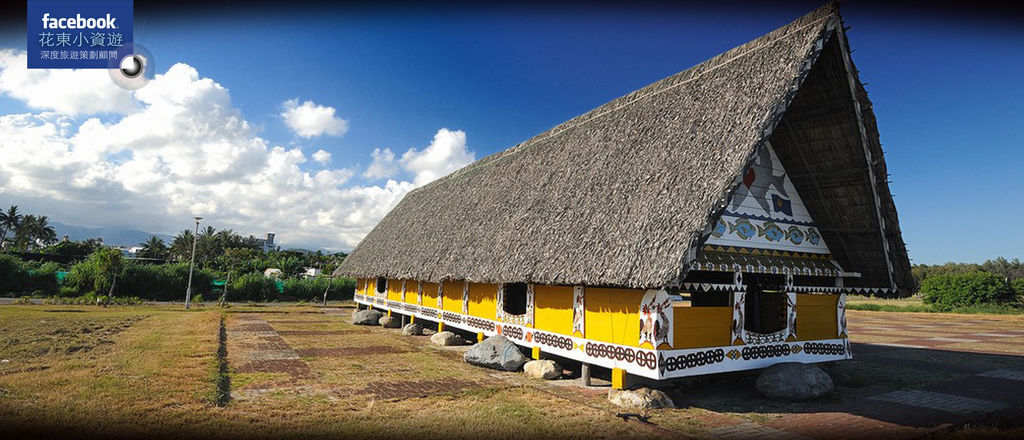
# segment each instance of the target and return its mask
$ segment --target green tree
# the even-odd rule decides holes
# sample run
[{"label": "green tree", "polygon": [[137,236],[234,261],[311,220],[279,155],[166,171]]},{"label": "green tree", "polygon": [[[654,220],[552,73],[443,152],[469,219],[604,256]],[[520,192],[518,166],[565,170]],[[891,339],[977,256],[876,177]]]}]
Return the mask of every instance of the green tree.
[{"label": "green tree", "polygon": [[0,234],[0,243],[1,245],[6,238],[8,232],[16,229],[21,223],[23,216],[18,211],[17,205],[11,205],[7,211],[0,211],[0,230],[3,230]]},{"label": "green tree", "polygon": [[181,231],[180,233],[173,238],[170,248],[170,258],[177,261],[185,261],[190,258],[192,251],[194,238],[195,236],[191,230],[186,229]]},{"label": "green tree", "polygon": [[152,235],[147,241],[139,244],[143,248],[139,251],[138,255],[143,258],[147,258],[164,259],[168,257],[169,253],[169,249],[163,240],[155,235]]},{"label": "green tree", "polygon": [[15,243],[16,247],[26,250],[32,250],[42,246],[50,245],[57,242],[55,229],[48,222],[48,216],[25,215],[15,230]]},{"label": "green tree", "polygon": [[94,253],[97,270],[101,276],[94,280],[94,288],[98,292],[109,285],[107,296],[107,305],[113,296],[117,280],[123,269],[123,264],[122,253],[116,249],[104,248]]}]

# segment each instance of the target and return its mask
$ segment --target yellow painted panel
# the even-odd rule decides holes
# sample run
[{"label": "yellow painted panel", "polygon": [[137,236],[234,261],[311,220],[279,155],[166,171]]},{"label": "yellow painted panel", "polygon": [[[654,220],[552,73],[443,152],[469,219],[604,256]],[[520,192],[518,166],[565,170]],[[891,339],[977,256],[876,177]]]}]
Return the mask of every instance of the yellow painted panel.
[{"label": "yellow painted panel", "polygon": [[639,306],[645,291],[628,289],[586,288],[585,293],[585,323],[587,339],[612,343],[629,346],[638,346],[639,340]]},{"label": "yellow painted panel", "polygon": [[423,283],[423,300],[422,305],[433,308],[436,307],[437,301],[437,295],[438,283]]},{"label": "yellow painted panel", "polygon": [[388,279],[387,286],[387,299],[393,301],[401,301],[402,281],[397,279]]},{"label": "yellow painted panel", "polygon": [[445,281],[443,287],[443,310],[458,313],[462,313],[462,297],[464,282],[462,281]]},{"label": "yellow painted panel", "polygon": [[838,330],[836,310],[838,295],[808,294],[798,294],[796,307],[797,313],[796,331],[798,340],[804,341],[809,340],[833,339],[838,337]]},{"label": "yellow painted panel", "polygon": [[469,291],[469,302],[468,311],[470,315],[478,317],[492,320],[496,319],[496,305],[498,286],[497,284],[483,284],[471,283]]},{"label": "yellow painted panel", "polygon": [[691,348],[724,346],[730,345],[732,311],[732,307],[674,307],[673,328],[674,333],[673,338],[674,348],[678,349]]},{"label": "yellow painted panel", "polygon": [[418,298],[418,290],[419,282],[415,280],[406,280],[406,290],[405,303],[412,304],[417,304]]},{"label": "yellow painted panel", "polygon": [[567,335],[571,335],[573,313],[572,309],[573,291],[573,286],[554,286],[534,285],[534,302],[535,306],[534,327],[545,331]]}]

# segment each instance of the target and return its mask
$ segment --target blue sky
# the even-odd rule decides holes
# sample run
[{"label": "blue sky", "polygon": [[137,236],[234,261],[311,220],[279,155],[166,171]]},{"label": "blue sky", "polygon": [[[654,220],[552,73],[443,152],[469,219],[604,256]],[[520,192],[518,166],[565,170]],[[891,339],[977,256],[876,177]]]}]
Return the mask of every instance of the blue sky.
[{"label": "blue sky", "polygon": [[[604,6],[582,14],[579,9],[534,7],[468,10],[361,10],[257,12],[227,20],[219,13],[166,16],[136,14],[135,39],[154,54],[161,72],[175,63],[184,63],[229,90],[231,103],[267,142],[311,154],[321,148],[332,154],[331,166],[357,169],[345,185],[383,185],[382,181],[359,172],[370,164],[373,149],[388,148],[398,156],[410,148],[424,149],[441,128],[465,132],[465,146],[479,158],[497,152],[612,99],[688,67],[785,24],[817,5],[810,3],[771,8],[742,5],[727,7],[660,10],[649,5],[638,11]],[[914,262],[979,261],[998,256],[1024,258],[1024,235],[1016,232],[1024,211],[1024,181],[1017,177],[1024,164],[1024,81],[1024,27],[981,19],[955,20],[941,15],[913,16],[906,12],[886,13],[851,2],[842,7],[857,65],[874,104],[905,240]],[[343,136],[297,137],[281,119],[282,103],[293,98],[335,108],[350,128]],[[0,95],[0,115],[39,111],[10,96]],[[0,48],[25,48],[23,30],[3,32]],[[159,232],[174,232],[169,226],[141,224]],[[314,172],[318,165],[309,159],[299,166]],[[98,119],[109,124],[120,116],[99,114]],[[315,240],[307,237],[301,244],[315,247]],[[74,218],[58,218],[65,223],[76,223]],[[346,248],[345,242],[324,247]]]}]

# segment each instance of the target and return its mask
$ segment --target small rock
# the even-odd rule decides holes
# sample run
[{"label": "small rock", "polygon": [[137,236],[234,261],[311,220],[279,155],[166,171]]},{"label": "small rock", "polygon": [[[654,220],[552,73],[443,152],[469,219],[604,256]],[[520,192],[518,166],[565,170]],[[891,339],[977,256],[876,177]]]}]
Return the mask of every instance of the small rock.
[{"label": "small rock", "polygon": [[380,311],[374,310],[361,310],[353,313],[353,323],[357,325],[379,325],[379,320],[383,315]]},{"label": "small rock", "polygon": [[817,398],[833,390],[834,384],[829,375],[816,365],[791,362],[774,364],[761,372],[756,381],[756,388],[766,397],[777,400],[797,401]]},{"label": "small rock", "polygon": [[625,390],[609,389],[608,399],[614,404],[622,407],[633,408],[651,409],[674,408],[674,402],[662,391],[645,387],[641,387],[636,389]]},{"label": "small rock", "polygon": [[396,316],[384,316],[379,319],[380,325],[386,328],[399,328],[402,326],[402,322],[400,318]]},{"label": "small rock", "polygon": [[430,338],[432,342],[438,345],[445,346],[451,346],[462,345],[466,342],[462,338],[452,332],[448,331],[443,331],[434,334]]},{"label": "small rock", "polygon": [[549,380],[558,379],[562,374],[562,366],[551,360],[534,360],[526,363],[523,367],[524,372],[527,376],[532,378]]},{"label": "small rock", "polygon": [[496,335],[474,345],[464,356],[464,360],[470,364],[499,370],[510,371],[519,371],[528,360],[516,345],[505,337],[500,335]]},{"label": "small rock", "polygon": [[402,334],[410,336],[415,335],[423,335],[423,327],[416,323],[411,323],[402,328]]}]

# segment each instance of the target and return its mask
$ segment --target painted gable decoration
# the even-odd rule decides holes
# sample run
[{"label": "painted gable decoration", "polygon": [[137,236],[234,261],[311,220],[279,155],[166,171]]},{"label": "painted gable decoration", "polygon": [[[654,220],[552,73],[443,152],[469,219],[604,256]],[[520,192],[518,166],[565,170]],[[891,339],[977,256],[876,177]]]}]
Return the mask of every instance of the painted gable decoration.
[{"label": "painted gable decoration", "polygon": [[830,252],[773,149],[769,142],[759,153],[755,161],[744,174],[742,180],[724,212],[712,226],[706,244],[744,248],[751,248],[826,254]]}]

